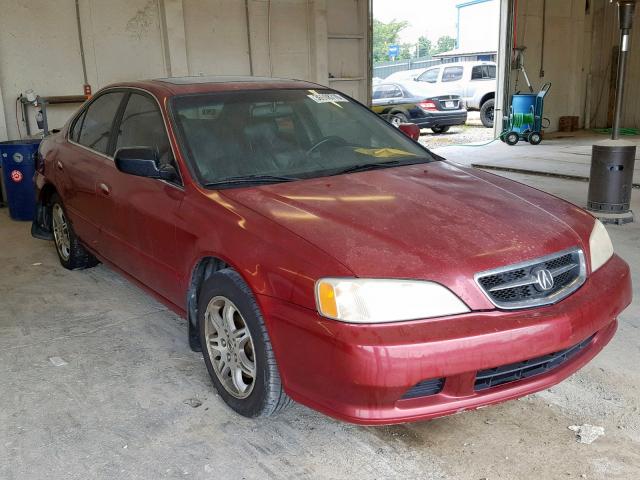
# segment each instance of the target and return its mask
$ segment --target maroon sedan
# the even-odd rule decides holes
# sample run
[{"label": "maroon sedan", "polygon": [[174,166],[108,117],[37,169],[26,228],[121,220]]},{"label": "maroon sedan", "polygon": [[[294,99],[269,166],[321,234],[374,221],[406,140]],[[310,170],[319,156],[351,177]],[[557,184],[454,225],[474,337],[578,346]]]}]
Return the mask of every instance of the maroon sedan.
[{"label": "maroon sedan", "polygon": [[36,177],[38,207],[32,235],[54,240],[61,263],[68,269],[86,268],[104,261],[188,320],[188,339],[193,350],[201,350],[215,389],[229,406],[244,416],[267,416],[295,400],[339,419],[364,424],[384,424],[427,419],[519,397],[554,385],[590,361],[614,335],[618,316],[631,301],[630,269],[615,253],[605,228],[586,211],[535,189],[484,172],[449,163],[412,140],[348,96],[311,83],[275,79],[199,77],[116,84],[101,90],[58,132],[42,141]]}]

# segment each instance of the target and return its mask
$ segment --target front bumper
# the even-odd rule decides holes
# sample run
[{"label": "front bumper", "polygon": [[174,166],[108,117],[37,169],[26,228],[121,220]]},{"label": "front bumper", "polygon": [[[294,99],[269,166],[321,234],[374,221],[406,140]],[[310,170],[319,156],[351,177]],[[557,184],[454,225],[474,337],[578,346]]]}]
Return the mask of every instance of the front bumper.
[{"label": "front bumper", "polygon": [[[355,325],[329,320],[310,310],[269,297],[259,296],[286,391],[293,399],[338,419],[361,424],[389,424],[421,420],[450,414],[523,396],[552,386],[570,375],[587,363],[609,342],[616,330],[618,315],[631,303],[631,282],[628,265],[615,255],[606,265],[590,276],[578,291],[555,305],[516,311],[495,310],[441,318],[375,325]],[[567,361],[546,373],[478,391],[473,390],[477,371],[535,358],[573,346],[594,335],[592,341]],[[439,394],[403,400],[403,395],[420,381],[444,377],[444,387]]]}]

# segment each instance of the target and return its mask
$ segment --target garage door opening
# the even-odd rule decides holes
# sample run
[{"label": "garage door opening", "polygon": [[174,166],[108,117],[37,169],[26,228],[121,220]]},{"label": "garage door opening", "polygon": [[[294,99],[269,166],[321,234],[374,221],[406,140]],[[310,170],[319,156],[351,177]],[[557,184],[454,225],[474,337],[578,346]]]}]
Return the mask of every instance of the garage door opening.
[{"label": "garage door opening", "polygon": [[374,0],[372,12],[372,106],[376,112],[395,125],[404,122],[417,123],[421,128],[421,141],[430,148],[447,145],[488,142],[494,138],[494,119],[500,121],[495,109],[498,75],[501,0],[445,0],[434,2],[426,2],[419,0]]}]

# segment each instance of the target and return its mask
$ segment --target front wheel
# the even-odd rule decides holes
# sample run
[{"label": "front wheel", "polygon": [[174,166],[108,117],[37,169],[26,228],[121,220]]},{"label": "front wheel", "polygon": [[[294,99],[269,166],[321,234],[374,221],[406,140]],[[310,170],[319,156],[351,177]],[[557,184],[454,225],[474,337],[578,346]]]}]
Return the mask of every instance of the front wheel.
[{"label": "front wheel", "polygon": [[505,137],[505,141],[508,145],[513,146],[517,144],[520,138],[518,133],[514,132],[508,132]]},{"label": "front wheel", "polygon": [[58,195],[54,194],[51,199],[51,229],[53,232],[54,241],[59,259],[62,266],[67,269],[72,270],[89,268],[95,266],[98,262],[96,258],[83,247],[75,233],[72,226],[69,221],[63,203]]},{"label": "front wheel", "polygon": [[495,104],[495,99],[489,99],[482,104],[480,111],[480,119],[483,125],[488,128],[492,128],[494,124]]},{"label": "front wheel", "polygon": [[199,331],[204,361],[215,388],[225,403],[238,413],[247,417],[264,417],[269,416],[289,406],[292,402],[284,391],[269,337],[258,305],[250,289],[237,272],[231,269],[224,269],[213,274],[203,283],[198,304]]},{"label": "front wheel", "polygon": [[436,134],[439,134],[448,132],[450,130],[450,126],[436,126],[431,128],[432,132]]}]

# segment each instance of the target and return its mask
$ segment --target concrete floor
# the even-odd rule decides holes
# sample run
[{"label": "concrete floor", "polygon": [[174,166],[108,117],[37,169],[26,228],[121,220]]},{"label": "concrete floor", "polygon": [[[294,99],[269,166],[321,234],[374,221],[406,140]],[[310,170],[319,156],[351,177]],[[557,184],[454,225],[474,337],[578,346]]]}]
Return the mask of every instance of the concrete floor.
[{"label": "concrete floor", "polygon": [[[621,316],[619,331],[609,346],[590,364],[562,384],[541,393],[493,407],[427,422],[393,427],[365,428],[337,422],[298,405],[274,418],[256,421],[237,416],[215,395],[200,355],[190,351],[186,343],[185,322],[104,266],[73,273],[60,268],[52,244],[30,238],[28,224],[9,221],[6,209],[0,209],[0,479],[111,479],[115,478],[274,479],[410,478],[415,479],[632,479],[640,476],[640,224],[609,227],[617,251],[632,265],[636,302]],[[541,177],[507,174],[514,178],[583,205],[586,196],[587,183]],[[605,435],[590,445],[578,444],[569,426],[586,423],[605,427]],[[634,209],[640,213],[640,190],[634,191]]]}]

